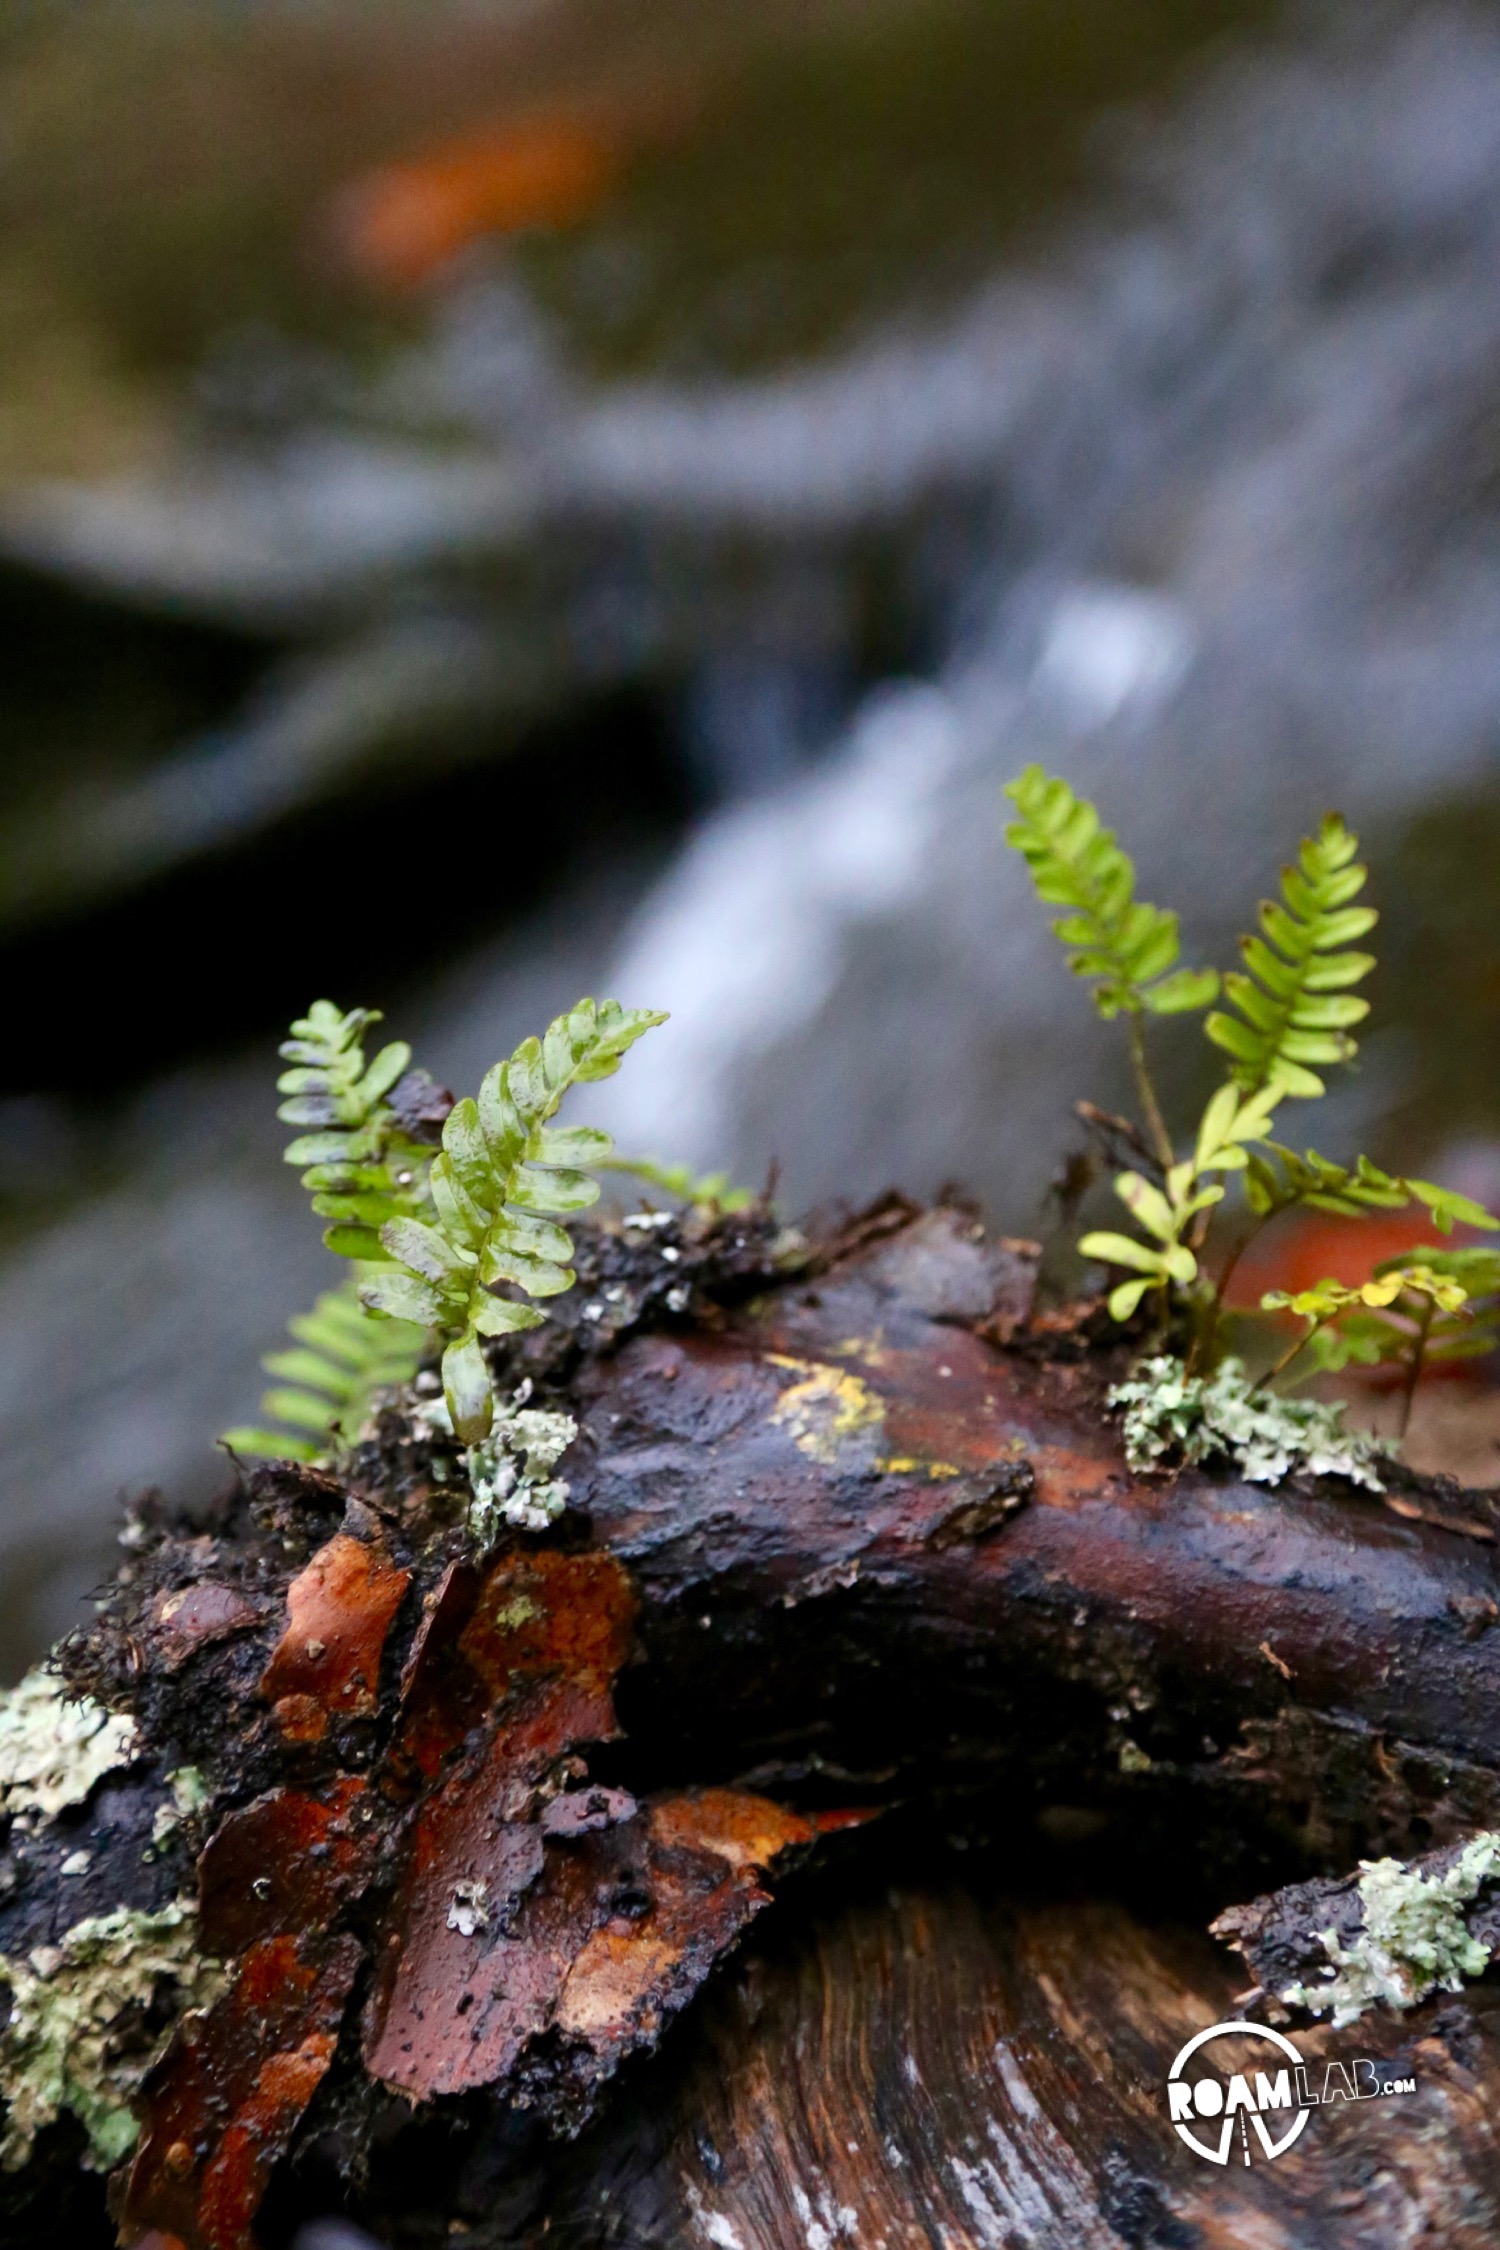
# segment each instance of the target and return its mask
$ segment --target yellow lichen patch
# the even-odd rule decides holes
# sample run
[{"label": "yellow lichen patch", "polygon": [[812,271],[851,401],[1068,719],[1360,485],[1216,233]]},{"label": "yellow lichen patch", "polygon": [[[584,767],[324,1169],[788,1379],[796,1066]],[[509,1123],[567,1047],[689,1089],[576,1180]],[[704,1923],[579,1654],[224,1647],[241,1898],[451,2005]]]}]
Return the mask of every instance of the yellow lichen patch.
[{"label": "yellow lichen patch", "polygon": [[493,1622],[496,1628],[502,1631],[512,1632],[542,1614],[537,1604],[524,1594],[519,1594],[493,1612]]},{"label": "yellow lichen patch", "polygon": [[791,1371],[802,1377],[782,1394],[771,1414],[772,1423],[784,1429],[804,1455],[826,1465],[836,1465],[863,1434],[883,1427],[885,1405],[860,1378],[826,1364],[772,1353],[767,1355],[768,1364]]},{"label": "yellow lichen patch", "polygon": [[925,1473],[930,1481],[939,1481],[960,1476],[963,1472],[959,1466],[943,1461],[924,1462],[913,1456],[892,1456],[880,1460],[875,1464],[883,1473],[897,1475]]},{"label": "yellow lichen patch", "polygon": [[878,1331],[872,1338],[853,1337],[842,1341],[832,1348],[840,1358],[855,1358],[868,1366],[877,1368],[885,1364],[887,1357],[883,1344],[882,1333]]},{"label": "yellow lichen patch", "polygon": [[136,1729],[130,1717],[112,1714],[88,1698],[70,1699],[57,1676],[37,1666],[0,1698],[0,1811],[11,1815],[35,1810],[50,1819],[67,1806],[82,1803],[100,1777],[131,1762],[137,1751]]}]

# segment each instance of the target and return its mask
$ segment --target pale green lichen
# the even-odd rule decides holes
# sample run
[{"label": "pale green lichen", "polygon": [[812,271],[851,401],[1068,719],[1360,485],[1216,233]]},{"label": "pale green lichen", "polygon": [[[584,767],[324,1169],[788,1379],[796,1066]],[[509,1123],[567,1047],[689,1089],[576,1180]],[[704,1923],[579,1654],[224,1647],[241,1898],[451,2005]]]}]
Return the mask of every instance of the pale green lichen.
[{"label": "pale green lichen", "polygon": [[192,1765],[184,1765],[166,1776],[172,1795],[157,1806],[153,1820],[152,1845],[159,1848],[187,1822],[203,1811],[209,1800],[209,1786],[200,1769]]},{"label": "pale green lichen", "polygon": [[17,2170],[27,2161],[36,2133],[68,2110],[81,2121],[89,2138],[84,2164],[99,2171],[112,2169],[131,2149],[139,2131],[132,2100],[170,2032],[142,2029],[149,2011],[157,2022],[163,2000],[170,2001],[173,2024],[190,2009],[209,2007],[225,1987],[222,1967],[196,1951],[196,1916],[191,1901],[179,1900],[153,1913],[123,1908],[75,1923],[55,1946],[37,1948],[23,1960],[0,1955],[0,1978],[11,1991],[11,2015],[0,2037],[0,2076],[8,2111],[0,2152],[0,2168]]},{"label": "pale green lichen", "polygon": [[566,1414],[528,1407],[532,1386],[526,1380],[516,1392],[510,1406],[496,1411],[490,1436],[469,1448],[466,1459],[473,1495],[467,1514],[467,1528],[481,1552],[493,1547],[503,1527],[534,1531],[544,1530],[563,1513],[569,1494],[568,1484],[551,1473],[577,1434],[577,1423]]},{"label": "pale green lichen", "polygon": [[[570,1485],[551,1473],[577,1434],[577,1423],[567,1414],[529,1407],[533,1387],[529,1378],[520,1383],[508,1406],[496,1405],[490,1436],[465,1449],[462,1457],[473,1493],[464,1517],[466,1528],[482,1554],[494,1546],[504,1528],[543,1531],[565,1511]],[[423,1396],[414,1407],[413,1421],[431,1434],[452,1437],[452,1423],[444,1398]]]},{"label": "pale green lichen", "polygon": [[136,1729],[130,1717],[113,1714],[88,1698],[68,1698],[61,1678],[39,1666],[0,1696],[0,1812],[12,1816],[36,1811],[49,1819],[66,1807],[82,1803],[102,1776],[131,1762],[137,1753]]},{"label": "pale green lichen", "polygon": [[1227,1356],[1210,1377],[1190,1376],[1177,1359],[1164,1356],[1141,1362],[1130,1378],[1109,1392],[1109,1405],[1123,1410],[1127,1458],[1134,1469],[1147,1470],[1167,1464],[1193,1466],[1218,1457],[1234,1462],[1248,1481],[1275,1484],[1294,1471],[1340,1476],[1375,1491],[1383,1489],[1376,1465],[1391,1449],[1385,1440],[1342,1428],[1342,1405],[1292,1399],[1253,1388],[1239,1359]]},{"label": "pale green lichen", "polygon": [[1321,1984],[1294,1983],[1281,1995],[1285,2003],[1332,2016],[1334,2028],[1344,2027],[1378,2002],[1400,2012],[1413,2007],[1435,1990],[1456,1991],[1487,1968],[1492,1949],[1468,1930],[1463,1910],[1500,1865],[1500,1833],[1488,1831],[1475,1835],[1445,1874],[1428,1877],[1391,1858],[1362,1863],[1359,1890],[1364,1908],[1364,1928],[1347,1946],[1333,1929],[1317,1933],[1328,1959]]}]

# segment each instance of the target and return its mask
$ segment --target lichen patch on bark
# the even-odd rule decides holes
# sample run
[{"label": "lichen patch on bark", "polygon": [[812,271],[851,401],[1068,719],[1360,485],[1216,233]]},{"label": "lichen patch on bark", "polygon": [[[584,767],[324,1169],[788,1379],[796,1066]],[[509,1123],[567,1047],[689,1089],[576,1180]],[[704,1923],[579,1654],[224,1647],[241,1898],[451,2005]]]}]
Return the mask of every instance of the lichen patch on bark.
[{"label": "lichen patch on bark", "polygon": [[856,1450],[873,1458],[873,1435],[883,1428],[885,1410],[881,1400],[858,1375],[828,1365],[776,1353],[767,1354],[768,1364],[792,1372],[800,1378],[783,1392],[769,1417],[807,1457],[825,1466],[845,1465]]},{"label": "lichen patch on bark", "polygon": [[50,1820],[66,1807],[83,1803],[96,1783],[110,1772],[131,1764],[138,1751],[137,1731],[131,1718],[108,1711],[89,1697],[70,1697],[60,1677],[38,1666],[0,1697],[0,1816],[37,1812]]},{"label": "lichen patch on bark", "polygon": [[181,1899],[154,1913],[127,1909],[77,1922],[55,1946],[35,1948],[25,1961],[0,1956],[0,1978],[11,1990],[11,2013],[0,2039],[0,2076],[9,2109],[0,2162],[9,2171],[24,2165],[38,2131],[69,2110],[83,2123],[88,2137],[86,2164],[108,2171],[130,2151],[139,2133],[133,2101],[175,2023],[189,2010],[209,2007],[225,1987],[220,1963],[202,1953],[192,1902]]}]

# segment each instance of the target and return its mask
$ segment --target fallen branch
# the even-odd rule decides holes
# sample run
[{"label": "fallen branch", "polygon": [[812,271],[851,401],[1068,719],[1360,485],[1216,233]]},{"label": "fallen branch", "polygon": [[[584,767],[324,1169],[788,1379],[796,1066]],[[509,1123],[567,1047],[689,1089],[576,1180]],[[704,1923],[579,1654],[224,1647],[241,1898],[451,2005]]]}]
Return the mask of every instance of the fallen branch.
[{"label": "fallen branch", "polygon": [[[419,1390],[387,1412],[340,1479],[291,1466],[257,1471],[201,1534],[145,1522],[108,1610],[65,1651],[71,1682],[136,1724],[136,1750],[79,1802],[13,1824],[0,1892],[0,1951],[18,1960],[107,1906],[145,1913],[196,1898],[202,1951],[229,1964],[225,1998],[184,2022],[145,2084],[143,2130],[121,2206],[127,2243],[155,2228],[194,2249],[237,2250],[283,2157],[317,2141],[352,2180],[410,2102],[579,2125],[624,2057],[652,2046],[768,1897],[766,1877],[849,1816],[902,1801],[941,1806],[948,1826],[990,1821],[995,1803],[1145,1805],[1153,1818],[1220,1827],[1304,1867],[1332,1867],[1424,1828],[1438,1844],[1500,1817],[1500,1678],[1491,1500],[1407,1477],[1382,1500],[1331,1478],[1253,1487],[1228,1474],[1133,1475],[1104,1400],[1123,1348],[1099,1343],[1088,1308],[1032,1321],[1027,1249],[987,1242],[966,1213],[889,1202],[809,1255],[753,1218],[592,1235],[555,1322],[496,1351],[499,1376],[576,1417],[569,1513],[555,1532],[475,1556],[453,1452]],[[36,2223],[57,2208],[57,2149],[76,2161],[79,2129],[66,2104],[1,2194]],[[201,1777],[202,1808],[164,1815],[187,1768]]]}]

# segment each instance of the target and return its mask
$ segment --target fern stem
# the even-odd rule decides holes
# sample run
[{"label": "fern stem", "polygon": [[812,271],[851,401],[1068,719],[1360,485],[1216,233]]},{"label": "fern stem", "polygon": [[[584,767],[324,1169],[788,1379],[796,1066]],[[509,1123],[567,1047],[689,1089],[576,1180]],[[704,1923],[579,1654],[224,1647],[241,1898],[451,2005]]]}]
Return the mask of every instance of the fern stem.
[{"label": "fern stem", "polygon": [[1262,1374],[1251,1388],[1251,1396],[1269,1387],[1295,1360],[1310,1342],[1312,1338],[1334,1316],[1330,1314],[1312,1321],[1300,1338],[1296,1339],[1274,1364]]},{"label": "fern stem", "polygon": [[1260,1217],[1242,1236],[1230,1252],[1217,1277],[1212,1297],[1206,1311],[1203,1325],[1195,1339],[1189,1367],[1191,1372],[1200,1357],[1206,1355],[1211,1366],[1216,1359],[1218,1336],[1222,1323],[1225,1300],[1229,1284],[1245,1252],[1266,1223],[1266,1217]]},{"label": "fern stem", "polygon": [[1205,1305],[1200,1302],[1194,1307],[1192,1334],[1184,1371],[1189,1376],[1193,1376],[1206,1361],[1209,1373],[1216,1363],[1216,1342],[1218,1323],[1218,1300],[1216,1296]]},{"label": "fern stem", "polygon": [[1407,1434],[1417,1386],[1421,1375],[1430,1328],[1438,1307],[1432,1299],[1424,1299],[1422,1309],[1417,1316],[1417,1332],[1412,1343],[1403,1391],[1399,1436],[1404,1441]]},{"label": "fern stem", "polygon": [[1130,1059],[1149,1140],[1164,1173],[1170,1169],[1174,1161],[1173,1147],[1156,1094],[1147,1059],[1144,1033],[1139,1014],[1132,1010],[1127,1018]]}]

